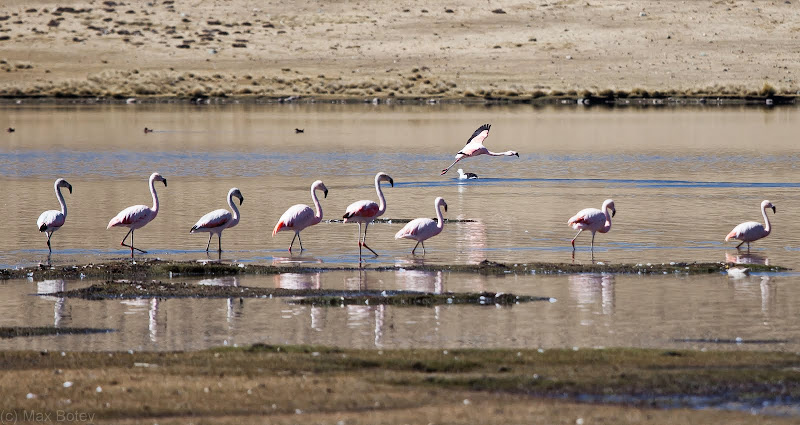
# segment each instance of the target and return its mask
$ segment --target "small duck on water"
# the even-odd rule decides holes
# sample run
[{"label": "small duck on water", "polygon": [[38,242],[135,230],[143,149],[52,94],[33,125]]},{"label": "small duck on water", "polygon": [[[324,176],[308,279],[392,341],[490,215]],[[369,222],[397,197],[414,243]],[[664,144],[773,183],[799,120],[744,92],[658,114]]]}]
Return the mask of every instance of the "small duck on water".
[{"label": "small duck on water", "polygon": [[471,179],[478,179],[478,178],[477,174],[473,173],[464,173],[463,169],[458,169],[457,171],[459,174],[459,178],[460,180]]}]

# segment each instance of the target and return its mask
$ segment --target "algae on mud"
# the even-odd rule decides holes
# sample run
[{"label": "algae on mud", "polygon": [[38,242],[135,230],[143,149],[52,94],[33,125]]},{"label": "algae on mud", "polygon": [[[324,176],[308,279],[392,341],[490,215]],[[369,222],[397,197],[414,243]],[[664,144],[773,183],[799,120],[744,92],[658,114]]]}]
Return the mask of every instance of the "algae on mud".
[{"label": "algae on mud", "polygon": [[[36,279],[80,279],[161,278],[181,276],[203,276],[248,275],[289,273],[311,273],[341,270],[362,271],[366,270],[383,271],[409,270],[458,272],[488,274],[558,274],[601,273],[646,274],[709,274],[726,272],[733,263],[702,263],[668,262],[657,264],[578,264],[534,262],[506,264],[485,260],[476,264],[412,264],[400,266],[381,266],[370,268],[351,266],[302,265],[269,265],[224,263],[217,261],[194,262],[190,261],[168,261],[157,259],[142,259],[135,262],[127,260],[114,261],[97,264],[54,266],[40,265],[36,267],[0,269],[0,279],[22,279],[30,277]],[[754,272],[776,272],[790,270],[784,267],[771,265],[748,264],[747,267]]]},{"label": "algae on mud", "polygon": [[[797,417],[754,416],[748,408],[763,409],[763,400],[800,407],[800,355],[793,353],[763,352],[710,352],[630,349],[532,350],[503,349],[411,350],[361,350],[319,346],[279,346],[258,344],[246,347],[226,347],[196,352],[68,352],[61,355],[31,351],[0,351],[0,370],[13,385],[0,386],[0,396],[5,402],[5,411],[33,410],[48,412],[64,408],[63,399],[73,400],[70,408],[94,414],[98,422],[117,422],[123,417],[177,424],[185,420],[234,423],[256,415],[269,417],[270,422],[289,423],[345,420],[349,423],[414,423],[424,416],[425,422],[474,423],[529,423],[535,405],[537,421],[548,423],[575,423],[574,413],[588,422],[623,423],[793,423]],[[679,402],[693,396],[713,396],[719,407],[735,401],[749,407],[735,412],[675,409],[651,409],[672,396]],[[614,405],[580,403],[588,395],[617,397]],[[68,389],[62,384],[67,380],[73,383]]]},{"label": "algae on mud", "polygon": [[46,326],[48,327],[0,327],[0,338],[8,338],[23,337],[56,335],[81,334],[104,333],[113,332],[113,329],[92,328],[58,327]]},{"label": "algae on mud", "polygon": [[345,290],[332,290],[298,289],[216,286],[191,284],[183,282],[167,283],[159,281],[144,282],[134,281],[109,281],[102,284],[94,284],[88,287],[45,295],[79,298],[91,300],[143,298],[247,298],[300,297],[294,303],[322,306],[332,306],[362,304],[406,306],[428,306],[449,304],[510,305],[526,302],[551,300],[549,297],[524,296],[507,293],[484,292],[478,293],[453,293],[449,292],[438,294],[409,291]]}]

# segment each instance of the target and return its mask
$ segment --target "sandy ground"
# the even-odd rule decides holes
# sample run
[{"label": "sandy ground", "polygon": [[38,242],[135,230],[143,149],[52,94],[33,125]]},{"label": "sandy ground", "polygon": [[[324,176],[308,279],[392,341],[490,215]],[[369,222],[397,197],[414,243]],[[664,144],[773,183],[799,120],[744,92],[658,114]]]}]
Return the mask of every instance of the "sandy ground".
[{"label": "sandy ground", "polygon": [[601,1],[597,0],[481,1],[293,1],[216,0],[88,1],[6,0],[0,5],[0,96],[231,96],[410,97],[416,96],[462,98],[490,96],[512,97],[611,90],[744,95],[762,90],[765,83],[788,95],[800,90],[795,75],[800,69],[800,0],[753,1]]}]

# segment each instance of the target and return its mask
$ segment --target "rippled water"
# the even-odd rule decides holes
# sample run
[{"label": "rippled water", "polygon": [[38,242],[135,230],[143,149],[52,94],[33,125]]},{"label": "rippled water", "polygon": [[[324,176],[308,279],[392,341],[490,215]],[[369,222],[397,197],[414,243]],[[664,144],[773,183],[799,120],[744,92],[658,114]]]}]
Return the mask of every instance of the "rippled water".
[{"label": "rippled water", "polygon": [[[357,264],[356,225],[324,222],[303,232],[305,253],[287,253],[291,233],[270,234],[279,216],[294,203],[310,204],[309,185],[322,178],[331,192],[322,202],[325,219],[340,219],[348,204],[361,199],[377,200],[372,178],[380,170],[394,177],[395,187],[384,186],[388,207],[385,219],[434,217],[433,199],[442,195],[449,205],[446,218],[475,221],[447,224],[442,234],[426,243],[427,255],[411,257],[413,242],[393,240],[398,222],[370,226],[368,242],[381,256],[367,259],[367,265],[476,263],[485,259],[503,262],[602,262],[736,261],[800,267],[800,236],[791,230],[799,209],[796,133],[800,125],[800,110],[735,108],[589,109],[436,105],[432,106],[312,105],[227,105],[1,106],[0,128],[14,126],[17,132],[0,134],[0,267],[26,266],[47,260],[45,238],[34,225],[40,212],[58,207],[51,185],[60,176],[72,183],[75,192],[65,195],[69,213],[66,225],[53,236],[53,264],[81,263],[126,257],[119,244],[125,230],[105,228],[110,218],[129,205],[151,203],[146,179],[153,170],[163,173],[170,185],[157,187],[162,208],[157,219],[136,233],[136,244],[154,257],[189,260],[205,258],[206,235],[189,235],[189,229],[204,212],[226,207],[225,196],[234,185],[245,195],[240,225],[223,233],[223,261],[264,263],[306,262]],[[236,284],[334,288],[366,286],[426,290],[498,290],[554,297],[559,301],[502,308],[465,306],[410,309],[371,306],[326,309],[288,305],[282,300],[156,300],[91,302],[28,296],[55,282],[0,282],[2,325],[50,324],[118,328],[113,334],[35,338],[0,342],[2,348],[191,349],[229,343],[269,342],[318,343],[363,347],[456,346],[530,347],[615,346],[798,349],[796,274],[774,274],[734,280],[722,275],[693,277],[581,276],[521,276],[504,278],[409,272],[348,272],[241,279]],[[578,209],[600,206],[605,198],[614,198],[618,210],[610,233],[597,235],[594,256],[587,250],[591,235],[581,235],[574,258],[569,242],[575,232],[565,224]],[[764,198],[777,205],[771,236],[754,244],[750,254],[738,252],[723,237],[739,222],[762,219],[758,207]],[[447,176],[438,176],[479,124],[493,124],[486,144],[491,150],[519,150],[520,158],[473,158],[462,161]],[[457,181],[456,168],[480,175],[476,181]],[[144,126],[158,131],[145,135]]]}]

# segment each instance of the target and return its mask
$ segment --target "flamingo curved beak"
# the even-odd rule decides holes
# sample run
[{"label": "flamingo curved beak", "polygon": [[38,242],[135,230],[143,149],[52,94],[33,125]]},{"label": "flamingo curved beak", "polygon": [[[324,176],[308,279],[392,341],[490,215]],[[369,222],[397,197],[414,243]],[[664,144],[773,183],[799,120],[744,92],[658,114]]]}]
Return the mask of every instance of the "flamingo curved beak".
[{"label": "flamingo curved beak", "polygon": [[167,186],[167,179],[165,178],[162,180],[165,186],[166,188]]},{"label": "flamingo curved beak", "polygon": [[72,186],[71,184],[67,184],[67,187],[70,193],[71,195],[72,193]]},{"label": "flamingo curved beak", "polygon": [[612,209],[612,213],[611,216],[614,217],[616,212],[616,210],[614,209]]},{"label": "flamingo curved beak", "polygon": [[328,193],[328,189],[327,188],[323,190],[324,196],[324,198],[327,198]]},{"label": "flamingo curved beak", "polygon": [[515,156],[519,157],[519,153],[515,153]]},{"label": "flamingo curved beak", "polygon": [[445,203],[443,204],[445,212],[447,212],[448,208],[447,204]]},{"label": "flamingo curved beak", "polygon": [[389,178],[390,185],[393,187],[394,183],[392,178]]},{"label": "flamingo curved beak", "polygon": [[775,214],[776,212],[776,207],[774,206],[772,206],[773,213]]},{"label": "flamingo curved beak", "polygon": [[240,195],[239,197],[240,203],[240,207],[242,204],[244,199],[243,196]]}]

